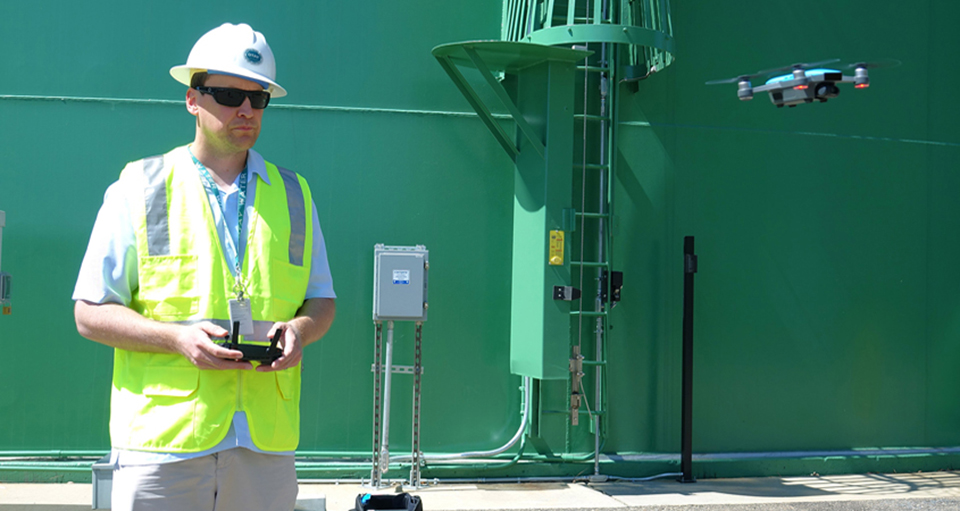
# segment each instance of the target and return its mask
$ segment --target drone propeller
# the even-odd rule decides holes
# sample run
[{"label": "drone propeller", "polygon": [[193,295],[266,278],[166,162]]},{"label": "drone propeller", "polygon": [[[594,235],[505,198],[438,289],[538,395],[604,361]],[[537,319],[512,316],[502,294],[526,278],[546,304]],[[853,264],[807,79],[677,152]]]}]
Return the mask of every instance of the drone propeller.
[{"label": "drone propeller", "polygon": [[738,83],[742,81],[749,81],[757,77],[761,76],[760,72],[755,74],[743,75],[736,77],[725,79],[715,80],[709,81],[704,84],[708,85],[719,84]]},{"label": "drone propeller", "polygon": [[758,76],[787,72],[797,70],[804,70],[818,67],[840,61],[840,59],[830,59],[811,63],[797,63],[787,66],[765,70],[755,74]]},{"label": "drone propeller", "polygon": [[847,69],[852,69],[861,68],[872,69],[894,67],[901,65],[903,63],[896,59],[883,59],[883,60],[868,62],[858,62],[849,64],[843,67]]},{"label": "drone propeller", "polygon": [[706,82],[707,85],[719,84],[738,83],[744,81],[749,81],[755,78],[773,74],[813,68],[839,61],[841,59],[830,59],[824,61],[809,63],[797,63],[787,66],[759,71],[752,74],[741,75],[737,77]]},{"label": "drone propeller", "polygon": [[884,68],[897,66],[901,64],[900,60],[892,59],[885,59],[880,61],[868,62],[858,62],[847,65],[846,68],[851,68],[855,69],[854,86],[857,89],[861,89],[869,87],[869,82],[868,69]]}]

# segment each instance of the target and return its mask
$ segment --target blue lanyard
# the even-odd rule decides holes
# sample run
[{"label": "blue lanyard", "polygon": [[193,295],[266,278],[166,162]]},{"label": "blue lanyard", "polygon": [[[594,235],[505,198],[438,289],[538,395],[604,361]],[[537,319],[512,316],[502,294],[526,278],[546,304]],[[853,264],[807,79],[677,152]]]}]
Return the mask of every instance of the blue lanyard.
[{"label": "blue lanyard", "polygon": [[[235,247],[235,255],[234,260],[236,271],[236,277],[239,284],[241,274],[241,266],[240,259],[239,244],[242,234],[242,230],[245,212],[245,206],[248,177],[246,166],[239,176],[238,210],[237,235],[237,243]],[[220,209],[223,218],[226,219],[226,208],[215,182],[206,167],[190,152],[190,154],[199,171],[205,189],[208,195],[214,197]],[[243,296],[242,286],[238,291],[239,297]]]}]

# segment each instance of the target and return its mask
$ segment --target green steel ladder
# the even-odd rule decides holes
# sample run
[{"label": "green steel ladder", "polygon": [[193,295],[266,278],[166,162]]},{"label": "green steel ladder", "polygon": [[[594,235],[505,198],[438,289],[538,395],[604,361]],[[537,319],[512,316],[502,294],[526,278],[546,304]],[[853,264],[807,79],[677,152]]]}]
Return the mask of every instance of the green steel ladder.
[{"label": "green steel ladder", "polygon": [[[610,84],[615,82],[615,45],[604,43],[593,43],[600,49],[593,56],[598,60],[592,66],[590,60],[577,67],[584,89],[582,111],[573,116],[581,132],[581,161],[572,163],[581,175],[581,195],[575,216],[579,245],[577,256],[570,264],[577,269],[577,287],[583,291],[575,309],[570,312],[576,323],[576,338],[571,340],[572,346],[570,389],[570,426],[578,426],[581,404],[587,389],[583,386],[584,366],[594,368],[593,396],[583,402],[591,419],[590,430],[594,435],[595,473],[599,473],[598,464],[601,440],[607,421],[601,421],[606,412],[605,392],[606,356],[605,343],[612,295],[611,280],[613,275],[612,242],[613,195],[611,191],[612,163],[616,152],[615,124],[611,113],[616,91]],[[585,357],[583,352],[585,329],[589,330],[592,322],[594,338],[592,358]],[[588,296],[586,282],[588,276],[596,280],[596,291],[592,297]],[[588,190],[597,194],[593,211],[587,204]],[[590,89],[600,98],[591,102]],[[595,243],[592,252],[587,245],[588,239]],[[586,302],[593,297],[592,310]]]},{"label": "green steel ladder", "polygon": [[[587,406],[595,441],[594,450],[595,474],[599,474],[600,439],[607,422],[600,419],[606,414],[605,383],[606,351],[604,346],[610,310],[614,304],[612,247],[614,227],[612,181],[617,148],[618,79],[635,82],[665,68],[673,62],[674,45],[669,0],[504,0],[501,38],[506,41],[527,42],[595,50],[593,58],[577,68],[584,85],[584,101],[582,111],[574,116],[583,137],[582,160],[573,166],[581,171],[581,199],[575,217],[580,243],[577,260],[570,262],[578,271],[579,282],[570,282],[581,290],[579,302],[570,315],[576,322],[576,336],[571,342],[569,393],[570,426],[578,426],[581,405],[585,389],[582,383],[584,366],[595,367],[593,407]],[[583,353],[584,323],[594,322],[594,356],[588,360]],[[598,281],[592,311],[583,302],[588,298],[584,283],[586,274],[592,274]],[[595,210],[587,211],[585,195],[589,186],[598,193]],[[596,240],[595,255],[589,259],[585,241],[588,235]],[[598,87],[600,100],[592,110],[589,91],[591,86]],[[588,154],[599,156],[599,161],[588,161]]]}]

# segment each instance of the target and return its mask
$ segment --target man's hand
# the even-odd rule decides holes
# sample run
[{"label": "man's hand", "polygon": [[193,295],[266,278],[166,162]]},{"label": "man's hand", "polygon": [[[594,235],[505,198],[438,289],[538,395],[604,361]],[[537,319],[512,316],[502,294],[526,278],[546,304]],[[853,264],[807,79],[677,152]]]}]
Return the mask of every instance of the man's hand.
[{"label": "man's hand", "polygon": [[228,334],[227,330],[210,322],[202,322],[197,324],[184,327],[176,338],[176,345],[177,351],[189,360],[193,365],[202,370],[210,369],[217,370],[230,370],[237,369],[248,370],[253,368],[251,363],[238,361],[243,357],[243,353],[237,350],[229,350],[214,343],[210,338],[215,337],[223,337]]},{"label": "man's hand", "polygon": [[282,346],[284,355],[270,364],[264,364],[257,367],[257,371],[264,372],[281,370],[296,366],[301,361],[303,348],[323,337],[329,328],[334,318],[336,309],[334,298],[312,298],[306,300],[298,311],[296,316],[288,322],[276,322],[267,336],[272,338],[277,329],[283,328]]},{"label": "man's hand", "polygon": [[158,353],[179,353],[200,369],[252,369],[250,362],[238,362],[243,356],[242,352],[223,348],[212,342],[211,337],[222,337],[227,334],[226,330],[209,322],[188,326],[151,320],[123,305],[113,303],[97,304],[80,300],[75,303],[75,315],[78,331],[84,337],[111,347],[132,351]]},{"label": "man's hand", "polygon": [[268,337],[272,338],[278,329],[284,329],[280,343],[284,352],[281,357],[269,364],[262,364],[255,369],[260,372],[268,372],[281,370],[296,366],[302,359],[302,351],[303,347],[300,339],[300,335],[290,323],[279,322],[274,324],[273,328],[269,332]]}]

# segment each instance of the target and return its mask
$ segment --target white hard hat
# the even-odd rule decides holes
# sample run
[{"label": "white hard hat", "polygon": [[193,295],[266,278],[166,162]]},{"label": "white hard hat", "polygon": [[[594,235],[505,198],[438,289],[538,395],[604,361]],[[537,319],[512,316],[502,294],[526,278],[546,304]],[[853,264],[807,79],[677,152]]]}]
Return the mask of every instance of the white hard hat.
[{"label": "white hard hat", "polygon": [[226,23],[203,35],[193,47],[185,64],[171,68],[170,73],[178,82],[190,86],[192,75],[197,72],[231,75],[257,82],[275,98],[286,96],[286,90],[275,82],[276,72],[274,56],[264,36],[246,24],[235,25]]}]

